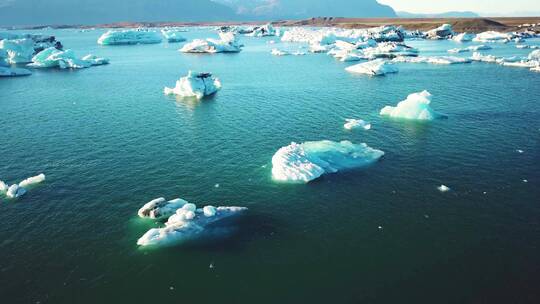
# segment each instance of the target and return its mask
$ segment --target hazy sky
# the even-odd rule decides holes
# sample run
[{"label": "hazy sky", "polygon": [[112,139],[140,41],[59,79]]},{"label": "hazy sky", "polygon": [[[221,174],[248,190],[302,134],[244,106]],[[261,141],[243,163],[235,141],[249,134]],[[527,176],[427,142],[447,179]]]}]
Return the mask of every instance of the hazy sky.
[{"label": "hazy sky", "polygon": [[515,12],[540,11],[540,0],[378,0],[378,2],[392,6],[397,11],[404,11],[418,13],[434,13],[450,11],[472,11],[483,14],[490,13],[506,13]]}]

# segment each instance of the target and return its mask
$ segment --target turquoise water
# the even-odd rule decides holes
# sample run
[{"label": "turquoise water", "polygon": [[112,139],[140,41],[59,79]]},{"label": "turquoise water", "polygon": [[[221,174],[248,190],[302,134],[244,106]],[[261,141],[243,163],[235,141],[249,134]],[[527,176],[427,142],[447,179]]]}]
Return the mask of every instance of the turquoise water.
[{"label": "turquoise water", "polygon": [[[80,56],[90,53],[111,58],[111,64],[77,71],[37,70],[29,77],[0,80],[0,100],[3,141],[1,146],[0,179],[12,183],[44,171],[48,179],[19,199],[0,202],[0,293],[2,303],[398,303],[539,303],[540,272],[540,118],[540,74],[523,69],[480,63],[450,66],[400,64],[398,74],[375,78],[344,72],[347,65],[323,54],[283,57],[270,56],[270,39],[242,38],[246,46],[240,54],[195,55],[178,53],[179,44],[123,46],[98,46],[96,40],[103,31],[48,30]],[[180,197],[197,204],[238,205],[251,209],[238,223],[239,233],[225,239],[152,250],[139,250],[135,241],[154,224],[137,218],[137,210],[149,200],[162,196],[169,199]],[[271,156],[281,147],[290,143],[324,139],[363,142],[386,153],[383,159],[372,167],[328,175],[306,185],[278,184],[271,180]],[[430,123],[394,121],[380,117],[377,111],[425,88],[433,94],[433,108],[450,118]],[[163,86],[170,86],[189,69],[213,72],[223,82],[223,89],[212,98],[197,103],[178,100],[162,93]],[[410,41],[426,55],[441,55],[458,44],[446,41]],[[361,118],[374,124],[371,131],[344,131],[344,118]],[[510,45],[494,44],[494,49],[482,53],[509,56],[529,53]],[[188,39],[209,37],[216,34],[205,29],[186,32]],[[453,190],[443,194],[435,188],[443,183]]]}]

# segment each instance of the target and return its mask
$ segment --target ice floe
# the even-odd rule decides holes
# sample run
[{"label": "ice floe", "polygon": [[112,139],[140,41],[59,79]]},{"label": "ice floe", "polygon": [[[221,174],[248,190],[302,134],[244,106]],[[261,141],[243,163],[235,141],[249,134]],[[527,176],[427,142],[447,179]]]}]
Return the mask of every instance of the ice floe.
[{"label": "ice floe", "polygon": [[486,50],[490,50],[491,48],[490,46],[484,45],[478,45],[476,46],[470,46],[466,48],[456,48],[448,50],[449,53],[459,53],[473,51]]},{"label": "ice floe", "polygon": [[161,219],[167,218],[171,216],[180,208],[187,204],[187,201],[183,200],[179,198],[168,201],[161,197],[153,200],[147,203],[142,207],[138,210],[138,216],[142,218]]},{"label": "ice floe", "polygon": [[36,68],[43,68],[58,67],[62,69],[70,68],[75,69],[86,68],[97,65],[101,65],[109,63],[109,60],[105,58],[101,58],[93,55],[87,55],[82,58],[77,58],[73,50],[68,49],[64,51],[52,47],[44,50],[35,55],[32,59],[32,63],[27,65]]},{"label": "ice floe", "polygon": [[459,64],[470,63],[471,59],[459,57],[451,56],[435,56],[431,57],[427,56],[409,57],[399,56],[392,60],[393,62],[406,63],[420,63],[439,64],[444,65],[455,64]]},{"label": "ice floe", "polygon": [[183,33],[184,31],[172,29],[162,29],[161,32],[164,37],[169,43],[182,42],[186,41],[186,38],[183,37]]},{"label": "ice floe", "polygon": [[209,73],[200,73],[189,71],[187,76],[181,78],[176,82],[176,86],[173,88],[164,87],[164,93],[167,95],[177,95],[181,97],[194,97],[201,100],[205,96],[212,95],[221,89],[221,83],[219,79],[215,78]]},{"label": "ice floe", "polygon": [[317,178],[326,173],[335,173],[341,170],[351,169],[365,166],[373,163],[380,159],[384,154],[384,152],[370,147],[365,143],[359,144],[354,144],[349,141],[336,142],[327,140],[314,141],[298,144],[294,142],[287,146],[280,148],[274,155],[272,159],[272,175],[275,181],[294,182],[302,182],[306,183]]},{"label": "ice floe", "polygon": [[147,231],[143,236],[138,239],[137,244],[140,246],[163,246],[177,244],[206,236],[218,236],[222,233],[227,233],[231,227],[230,222],[225,222],[225,220],[241,215],[248,209],[244,207],[234,207],[222,206],[217,208],[209,205],[202,208],[197,208],[194,204],[186,203],[181,207],[176,209],[174,213],[168,218],[164,228],[153,228]]},{"label": "ice floe", "polygon": [[115,30],[110,30],[101,35],[98,39],[98,44],[105,45],[118,45],[141,44],[154,44],[162,42],[162,37],[157,32],[150,30],[142,28],[137,29]]},{"label": "ice floe", "polygon": [[191,42],[184,45],[179,51],[185,53],[211,53],[234,52],[240,52],[242,46],[238,41],[236,35],[232,32],[225,32],[227,33],[219,32],[220,40],[210,38],[205,40],[200,39],[196,39]]},{"label": "ice floe", "polygon": [[9,185],[3,181],[0,180],[0,194],[3,193],[9,198],[17,198],[23,195],[27,192],[27,188],[42,182],[46,179],[44,174],[39,174],[39,175],[32,177],[26,179],[17,184]]},{"label": "ice floe", "polygon": [[432,94],[425,90],[417,93],[410,94],[407,99],[399,102],[395,107],[391,106],[386,106],[380,111],[380,115],[395,118],[405,119],[412,120],[434,120],[434,119],[446,117],[445,115],[435,112],[430,106]]},{"label": "ice floe", "polygon": [[345,119],[346,123],[344,124],[344,128],[348,130],[351,130],[361,128],[367,130],[371,129],[371,124],[360,119]]},{"label": "ice floe", "polygon": [[368,74],[369,75],[380,76],[384,75],[388,73],[397,73],[398,71],[397,67],[381,59],[374,60],[358,64],[348,67],[345,70],[352,73]]}]

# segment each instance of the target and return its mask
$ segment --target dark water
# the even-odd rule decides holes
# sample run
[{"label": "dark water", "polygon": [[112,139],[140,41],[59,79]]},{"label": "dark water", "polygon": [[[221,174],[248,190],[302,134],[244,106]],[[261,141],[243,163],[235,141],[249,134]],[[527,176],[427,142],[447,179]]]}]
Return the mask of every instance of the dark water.
[{"label": "dark water", "polygon": [[[37,70],[30,77],[0,80],[0,100],[2,133],[0,179],[11,183],[44,171],[48,180],[17,201],[0,199],[0,303],[540,303],[540,109],[540,74],[523,69],[480,63],[451,66],[399,64],[400,73],[377,78],[353,75],[343,71],[347,65],[325,55],[271,57],[268,39],[242,38],[247,47],[240,54],[192,55],[178,53],[176,44],[105,47],[96,44],[100,31],[82,33],[67,30],[52,32],[80,56],[91,53],[111,58],[111,65],[77,71]],[[153,250],[139,250],[135,241],[154,224],[137,219],[136,212],[144,203],[159,196],[180,197],[196,204],[237,205],[251,208],[238,224],[238,233],[226,239]],[[369,168],[329,175],[305,185],[278,184],[271,180],[271,156],[281,147],[290,143],[324,139],[363,142],[386,153],[382,161]],[[164,86],[170,86],[189,69],[213,72],[223,82],[223,88],[214,98],[198,103],[179,101],[161,94]],[[433,94],[433,108],[450,118],[430,123],[399,122],[380,117],[377,111],[425,88]],[[455,42],[410,42],[426,55],[446,53]],[[361,118],[374,124],[371,131],[344,131],[344,118]],[[493,50],[484,53],[509,56],[528,54],[512,45],[495,44]],[[190,39],[216,35],[208,30],[194,30],[185,34]],[[443,194],[435,188],[443,183],[453,190]]]}]

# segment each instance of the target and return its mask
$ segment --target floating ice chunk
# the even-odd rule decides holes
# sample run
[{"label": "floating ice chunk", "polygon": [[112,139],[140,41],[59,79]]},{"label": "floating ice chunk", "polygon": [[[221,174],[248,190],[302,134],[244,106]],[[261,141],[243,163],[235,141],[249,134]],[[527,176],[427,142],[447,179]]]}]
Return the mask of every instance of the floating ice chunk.
[{"label": "floating ice chunk", "polygon": [[392,60],[393,62],[410,63],[418,63],[441,64],[445,65],[450,64],[459,64],[470,63],[471,59],[452,56],[429,57],[422,56],[414,57],[410,57],[398,56]]},{"label": "floating ice chunk", "polygon": [[350,130],[360,128],[367,130],[371,129],[371,124],[364,121],[365,120],[357,119],[346,119],[346,123],[344,124],[344,128],[348,130]]},{"label": "floating ice chunk", "polygon": [[436,188],[441,192],[446,192],[450,191],[450,188],[444,185],[440,185],[440,186]]},{"label": "floating ice chunk", "polygon": [[177,95],[181,97],[194,97],[201,100],[205,96],[212,95],[221,89],[221,82],[216,78],[212,77],[212,74],[208,73],[198,73],[191,71],[189,71],[188,75],[179,79],[176,83],[176,86],[173,88],[164,87],[164,93],[168,95],[172,94]]},{"label": "floating ice chunk", "polygon": [[62,69],[70,68],[74,69],[87,68],[96,65],[108,64],[109,60],[105,58],[100,58],[96,56],[92,55],[88,55],[82,58],[77,58],[73,50],[68,49],[64,51],[60,50],[53,47],[51,47],[42,51],[35,55],[32,59],[32,63],[27,65],[36,68],[45,68],[58,67]]},{"label": "floating ice chunk", "polygon": [[4,181],[0,180],[0,193],[3,193],[7,191],[9,187]]},{"label": "floating ice chunk", "polygon": [[205,216],[209,217],[214,216],[217,212],[216,208],[214,206],[208,205],[203,208],[203,212]]},{"label": "floating ice chunk", "polygon": [[457,42],[467,42],[472,41],[475,37],[477,35],[468,33],[464,32],[466,33],[461,33],[453,37],[452,39]]},{"label": "floating ice chunk", "polygon": [[183,46],[179,51],[186,53],[210,53],[233,52],[241,52],[241,46],[237,40],[235,34],[232,32],[227,32],[225,33],[219,32],[220,40],[212,39],[200,40],[202,39],[196,39],[189,43]]},{"label": "floating ice chunk", "polygon": [[0,67],[0,77],[6,77],[25,76],[30,75],[32,74],[30,70],[22,68]]},{"label": "floating ice chunk", "polygon": [[377,59],[363,63],[357,64],[346,68],[345,70],[349,72],[380,76],[384,75],[388,73],[398,73],[398,68],[389,63],[381,59]]},{"label": "floating ice chunk", "polygon": [[244,207],[219,207],[213,209],[213,214],[204,211],[204,209],[196,209],[195,211],[183,209],[178,209],[176,213],[170,217],[164,228],[153,228],[146,232],[142,237],[138,239],[137,244],[141,246],[162,246],[176,244],[202,237],[209,235],[218,237],[220,233],[227,233],[230,227],[224,220],[240,215],[248,209]]},{"label": "floating ice chunk", "polygon": [[100,36],[97,42],[102,45],[115,45],[138,44],[150,44],[161,43],[162,38],[157,32],[146,29],[140,28],[138,29],[116,30],[110,30]]},{"label": "floating ice chunk", "polygon": [[182,36],[183,31],[171,29],[162,29],[161,32],[162,34],[169,43],[179,42],[183,42],[187,39]]},{"label": "floating ice chunk", "polygon": [[22,63],[26,63],[30,62],[34,53],[34,40],[27,38],[22,39],[18,39],[8,40],[9,39],[0,40],[0,49],[3,49],[7,54],[7,62],[11,64]]},{"label": "floating ice chunk", "polygon": [[20,188],[21,187],[25,188],[27,187],[45,181],[45,175],[42,173],[38,175],[33,177],[28,178],[22,181],[18,184]]},{"label": "floating ice chunk", "polygon": [[9,198],[17,198],[25,194],[26,192],[26,190],[18,185],[19,184],[13,184],[7,189],[6,196]]},{"label": "floating ice chunk", "polygon": [[275,56],[283,56],[292,55],[288,52],[283,50],[280,50],[275,48],[271,50],[271,54]]},{"label": "floating ice chunk", "polygon": [[450,37],[455,34],[454,33],[451,25],[449,24],[444,24],[439,27],[430,31],[426,32],[427,38],[432,39],[445,39]]},{"label": "floating ice chunk", "polygon": [[494,31],[488,31],[477,34],[473,41],[482,42],[507,42],[511,40],[512,36],[511,34],[506,33],[502,33]]},{"label": "floating ice chunk", "polygon": [[540,72],[540,64],[537,65],[537,66],[530,69],[531,71],[536,72]]},{"label": "floating ice chunk", "polygon": [[476,52],[472,55],[471,59],[475,61],[485,62],[492,63],[496,63],[499,59],[498,57],[491,55],[483,55],[482,53]]},{"label": "floating ice chunk", "polygon": [[157,198],[147,203],[139,209],[138,213],[139,217],[146,218],[157,219],[161,219],[166,218],[174,214],[177,210],[181,208],[189,202],[178,198],[173,200],[167,201],[163,198]]},{"label": "floating ice chunk", "polygon": [[246,35],[247,36],[259,37],[276,36],[276,31],[272,24],[268,23],[267,25],[255,27],[252,32]]},{"label": "floating ice chunk", "polygon": [[445,117],[445,116],[436,112],[430,107],[431,99],[431,94],[425,90],[421,92],[415,93],[409,95],[406,100],[400,102],[394,107],[390,106],[386,106],[380,111],[380,115],[384,116],[388,116],[393,118],[397,118],[413,120],[433,120],[439,118]]},{"label": "floating ice chunk", "polygon": [[531,60],[535,60],[540,61],[540,50],[536,50],[532,51],[528,56],[528,59]]},{"label": "floating ice chunk", "polygon": [[383,151],[377,150],[370,147],[364,143],[360,144],[354,144],[349,141],[334,142],[327,140],[320,141],[306,142],[301,144],[293,143],[278,150],[272,158],[272,175],[275,180],[289,182],[302,182],[306,183],[317,178],[326,173],[334,173],[343,170],[361,167],[374,163],[384,155]]}]

